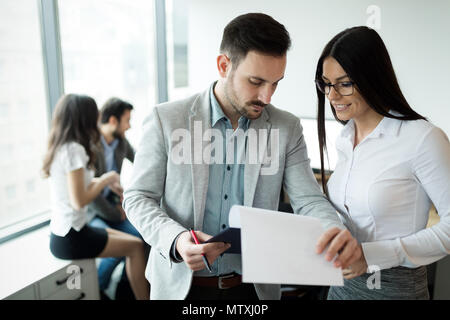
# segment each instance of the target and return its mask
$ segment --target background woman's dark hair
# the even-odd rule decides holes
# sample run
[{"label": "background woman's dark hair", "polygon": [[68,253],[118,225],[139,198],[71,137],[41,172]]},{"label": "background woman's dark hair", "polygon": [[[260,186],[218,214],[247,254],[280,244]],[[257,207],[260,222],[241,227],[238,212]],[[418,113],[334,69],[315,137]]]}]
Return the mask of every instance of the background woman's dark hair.
[{"label": "background woman's dark hair", "polygon": [[88,96],[68,94],[61,97],[57,103],[53,114],[52,125],[49,136],[47,153],[44,159],[43,172],[45,177],[50,176],[50,168],[56,152],[63,144],[71,142],[76,142],[80,144],[84,147],[89,158],[88,167],[92,167],[94,163],[95,158],[92,146],[98,142],[100,135],[98,127],[98,118],[99,114],[97,105],[94,99]]},{"label": "background woman's dark hair", "polygon": [[220,48],[220,52],[227,54],[231,61],[234,69],[239,65],[241,59],[245,58],[248,52],[253,50],[259,52],[269,55],[276,56],[283,56],[289,50],[291,43],[289,34],[285,27],[270,16],[262,13],[248,13],[237,17],[227,24],[224,30]]},{"label": "background woman's dark hair", "polygon": [[[322,80],[323,68],[323,62],[328,57],[333,57],[346,72],[350,79],[355,82],[355,87],[371,108],[378,113],[386,117],[404,120],[411,120],[426,119],[411,108],[403,95],[397,80],[387,49],[383,41],[376,31],[363,25],[344,30],[331,39],[325,47],[318,61],[315,76],[317,80]],[[321,174],[323,190],[328,197],[324,169],[324,153],[327,153],[326,144],[325,117],[325,95],[317,87],[318,105],[317,118],[321,165]],[[348,122],[339,120],[333,107],[330,106],[336,120],[343,124]],[[392,115],[388,111],[395,111],[401,115]]]},{"label": "background woman's dark hair", "polygon": [[100,120],[102,124],[107,123],[112,115],[113,116],[118,120],[116,121],[120,122],[121,117],[127,109],[128,110],[133,110],[133,106],[129,103],[118,98],[113,97],[109,99],[108,99],[102,107],[100,111]]}]

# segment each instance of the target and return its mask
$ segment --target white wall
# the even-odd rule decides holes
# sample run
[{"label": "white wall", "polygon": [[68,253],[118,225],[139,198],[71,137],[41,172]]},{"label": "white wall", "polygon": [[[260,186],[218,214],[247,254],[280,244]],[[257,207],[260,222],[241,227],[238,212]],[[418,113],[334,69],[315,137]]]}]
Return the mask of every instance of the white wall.
[{"label": "white wall", "polygon": [[366,24],[370,16],[366,11],[371,4],[380,7],[381,27],[378,31],[385,42],[388,49],[402,89],[405,96],[414,109],[428,118],[450,136],[450,104],[449,100],[450,84],[450,0],[394,0],[324,0],[320,1],[286,0],[271,1],[267,0],[190,0],[189,17],[189,48],[190,92],[196,92],[204,89],[218,77],[215,63],[219,48],[223,29],[228,22],[239,14],[250,12],[262,12],[270,15],[286,26],[291,35],[293,45],[288,55],[288,62],[285,79],[281,82],[273,98],[274,105],[302,117],[316,117],[316,96],[313,82],[317,60],[325,44],[337,33],[348,27]]}]

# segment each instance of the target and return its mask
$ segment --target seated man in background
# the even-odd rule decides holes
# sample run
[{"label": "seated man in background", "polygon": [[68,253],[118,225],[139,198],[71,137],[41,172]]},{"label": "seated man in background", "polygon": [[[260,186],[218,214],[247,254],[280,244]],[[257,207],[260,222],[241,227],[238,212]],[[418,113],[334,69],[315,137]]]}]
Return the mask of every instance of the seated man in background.
[{"label": "seated man in background", "polygon": [[[133,107],[132,105],[117,98],[110,98],[103,106],[100,112],[100,141],[95,149],[96,156],[95,167],[95,177],[101,176],[104,173],[113,170],[120,173],[124,157],[134,162],[134,150],[125,137],[125,133],[130,127],[130,118]],[[139,233],[128,220],[122,207],[122,196],[119,196],[106,187],[100,194],[88,207],[89,215],[94,216],[89,224],[95,227],[116,229],[136,236],[141,237]],[[112,257],[102,259],[98,268],[99,287],[102,293],[108,288],[113,271],[124,258],[116,258]],[[124,269],[121,282],[127,281],[125,269]]]}]

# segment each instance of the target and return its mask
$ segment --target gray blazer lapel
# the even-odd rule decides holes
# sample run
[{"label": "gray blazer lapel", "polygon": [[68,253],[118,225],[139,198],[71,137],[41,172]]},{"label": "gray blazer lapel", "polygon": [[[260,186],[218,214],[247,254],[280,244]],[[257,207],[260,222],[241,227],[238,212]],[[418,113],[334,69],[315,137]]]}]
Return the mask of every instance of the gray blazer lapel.
[{"label": "gray blazer lapel", "polygon": [[122,139],[119,139],[119,142],[115,150],[114,155],[114,160],[115,158],[117,168],[119,172],[120,173],[124,156],[124,142],[126,142]]},{"label": "gray blazer lapel", "polygon": [[96,176],[100,176],[106,172],[106,161],[103,147],[100,141],[95,145],[96,153]]},{"label": "gray blazer lapel", "polygon": [[[258,119],[250,121],[249,130],[255,131],[257,138],[257,147],[255,146],[255,142],[252,143],[249,136],[247,140],[246,153],[246,162],[244,172],[244,205],[252,207],[256,188],[262,163],[263,155],[265,154],[270,135],[271,124],[269,120],[269,116],[265,108]],[[257,163],[256,163],[250,159],[258,159]],[[262,134],[265,130],[266,134]]]},{"label": "gray blazer lapel", "polygon": [[189,118],[189,130],[191,137],[191,162],[192,184],[194,215],[194,227],[197,231],[202,229],[206,198],[209,180],[209,159],[203,159],[203,150],[210,141],[203,141],[203,135],[209,128],[211,130],[209,88],[199,96],[195,101],[191,109],[191,114]]}]

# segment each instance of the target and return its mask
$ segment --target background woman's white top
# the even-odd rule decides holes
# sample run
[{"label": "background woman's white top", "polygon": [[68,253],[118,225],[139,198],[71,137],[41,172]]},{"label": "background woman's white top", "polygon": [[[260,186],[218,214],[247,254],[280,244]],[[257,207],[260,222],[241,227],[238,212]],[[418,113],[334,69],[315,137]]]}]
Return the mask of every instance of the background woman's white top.
[{"label": "background woman's white top", "polygon": [[[328,183],[330,198],[337,208],[343,222],[361,244],[368,266],[377,266],[382,269],[398,266],[415,267],[432,263],[450,253],[450,146],[448,138],[442,130],[425,120],[403,121],[385,117],[371,133],[353,150],[355,128],[352,119],[346,124],[336,142],[338,157],[336,168]],[[425,230],[432,201],[440,217],[440,222]]]},{"label": "background woman's white top", "polygon": [[86,206],[78,211],[71,206],[70,202],[67,176],[69,172],[82,168],[84,168],[84,180],[86,188],[91,181],[94,175],[94,171],[87,169],[87,165],[89,158],[83,146],[75,142],[71,142],[63,145],[55,154],[50,170],[50,182],[52,210],[50,228],[53,234],[60,236],[65,236],[72,227],[78,231],[87,223]]}]

